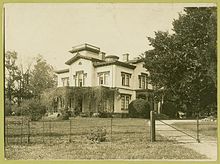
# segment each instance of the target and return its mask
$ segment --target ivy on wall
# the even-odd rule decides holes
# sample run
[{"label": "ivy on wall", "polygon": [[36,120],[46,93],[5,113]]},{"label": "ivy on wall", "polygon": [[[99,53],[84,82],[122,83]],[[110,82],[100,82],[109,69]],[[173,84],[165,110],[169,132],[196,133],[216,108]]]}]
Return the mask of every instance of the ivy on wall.
[{"label": "ivy on wall", "polygon": [[[101,112],[106,112],[110,113],[113,112],[114,108],[114,98],[119,96],[117,89],[113,88],[103,87],[105,86],[101,86],[97,87],[62,87],[54,89],[51,89],[44,92],[41,97],[42,103],[47,107],[47,111],[50,112],[60,110],[71,110],[75,112],[80,112],[80,108],[82,107],[82,102],[87,104],[84,104],[86,112],[90,113]],[[60,106],[59,108],[59,103],[63,103],[61,108]]]}]

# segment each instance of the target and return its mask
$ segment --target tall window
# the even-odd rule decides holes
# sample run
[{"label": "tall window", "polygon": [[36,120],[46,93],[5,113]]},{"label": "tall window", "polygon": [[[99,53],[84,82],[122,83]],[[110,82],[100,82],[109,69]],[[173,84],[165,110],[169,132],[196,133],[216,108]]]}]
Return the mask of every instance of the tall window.
[{"label": "tall window", "polygon": [[62,82],[62,85],[65,86],[69,86],[69,77],[64,77],[66,78],[61,78]]},{"label": "tall window", "polygon": [[78,76],[78,86],[81,87],[83,86],[83,73],[80,73]]},{"label": "tall window", "polygon": [[87,77],[87,73],[84,73],[84,71],[78,71],[78,73],[77,71],[75,75],[73,75],[73,77],[75,81],[75,86],[81,87],[85,85],[85,78]]},{"label": "tall window", "polygon": [[132,96],[128,95],[123,94],[122,96],[121,94],[121,110],[128,110],[128,107],[131,97]]},{"label": "tall window", "polygon": [[139,88],[142,89],[148,89],[148,75],[147,74],[143,74],[142,72],[142,74],[138,76],[139,82]]},{"label": "tall window", "polygon": [[121,74],[122,80],[122,86],[129,86],[130,84],[130,80],[131,74],[122,72]]},{"label": "tall window", "polygon": [[98,75],[98,79],[99,85],[108,85],[109,81],[109,76],[110,72],[108,71],[104,72],[99,72]]}]

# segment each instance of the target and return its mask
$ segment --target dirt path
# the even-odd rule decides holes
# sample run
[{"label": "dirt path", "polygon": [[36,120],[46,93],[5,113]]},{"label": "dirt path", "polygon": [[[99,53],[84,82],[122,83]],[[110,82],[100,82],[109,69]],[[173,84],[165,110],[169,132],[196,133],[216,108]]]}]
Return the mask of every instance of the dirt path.
[{"label": "dirt path", "polygon": [[175,140],[183,146],[192,149],[201,154],[206,155],[208,159],[213,160],[217,160],[217,140],[213,138],[202,136],[204,135],[199,136],[201,137],[201,141],[199,144],[196,140],[196,135],[192,133],[191,133],[188,135],[176,130],[168,125],[165,124],[169,124],[172,126],[173,123],[178,122],[187,122],[191,121],[192,122],[196,122],[193,120],[163,120],[163,122],[157,121],[156,122],[156,134],[160,134],[160,135],[165,137],[170,140]]}]

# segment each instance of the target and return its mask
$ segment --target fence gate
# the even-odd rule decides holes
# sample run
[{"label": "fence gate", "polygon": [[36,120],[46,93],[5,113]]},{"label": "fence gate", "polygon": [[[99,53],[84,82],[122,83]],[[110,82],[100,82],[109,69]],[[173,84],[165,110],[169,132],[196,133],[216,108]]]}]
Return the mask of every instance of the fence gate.
[{"label": "fence gate", "polygon": [[200,143],[200,141],[209,142],[216,142],[217,140],[217,122],[211,121],[205,121],[205,119],[199,119],[199,113],[196,118],[197,119],[185,120],[180,119],[174,120],[170,120],[164,119],[166,120],[161,120],[156,113],[156,112],[151,111],[151,140],[152,142],[156,140],[175,140],[179,142],[196,142]]},{"label": "fence gate", "polygon": [[[194,120],[191,122],[187,120],[182,121],[174,120],[160,120],[156,112],[152,111],[151,111],[150,115],[151,127],[150,125],[151,138],[151,142],[153,142],[157,140],[176,140],[180,142],[193,142],[197,141],[198,143],[200,142],[199,127],[199,121],[198,116],[196,120]],[[190,128],[186,129],[180,128],[178,127],[185,127],[187,126],[191,126]],[[194,129],[193,131],[191,127],[194,127]],[[176,123],[177,121],[177,124],[173,124]]]}]

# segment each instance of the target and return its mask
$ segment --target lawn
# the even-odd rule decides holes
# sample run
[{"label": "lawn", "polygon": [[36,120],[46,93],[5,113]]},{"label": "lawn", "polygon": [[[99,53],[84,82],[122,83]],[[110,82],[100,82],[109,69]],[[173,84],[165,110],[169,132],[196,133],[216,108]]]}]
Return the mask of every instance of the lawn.
[{"label": "lawn", "polygon": [[[19,145],[20,141],[19,135],[20,131],[19,129],[17,133],[18,145],[10,143],[5,148],[5,155],[6,159],[205,159],[206,157],[192,150],[179,145],[175,142],[169,141],[163,141],[162,136],[157,136],[158,141],[153,143],[150,142],[150,138],[149,128],[147,120],[142,119],[118,118],[114,118],[112,121],[108,118],[71,118],[71,142],[69,142],[70,136],[70,121],[50,122],[32,122],[30,128],[31,131],[30,144]],[[105,142],[94,142],[88,139],[88,135],[93,130],[98,128],[105,129],[107,133]],[[23,136],[22,144],[27,139]],[[41,128],[44,123],[44,129]],[[11,140],[15,140],[15,138],[11,138]]]},{"label": "lawn", "polygon": [[[200,121],[199,124],[199,134],[203,135],[207,137],[210,137],[217,138],[217,122],[205,121],[204,122]],[[197,126],[196,122],[188,122],[190,123],[184,122],[177,122],[173,124],[173,125],[179,129],[181,129],[192,133],[196,133],[197,131]]]}]

